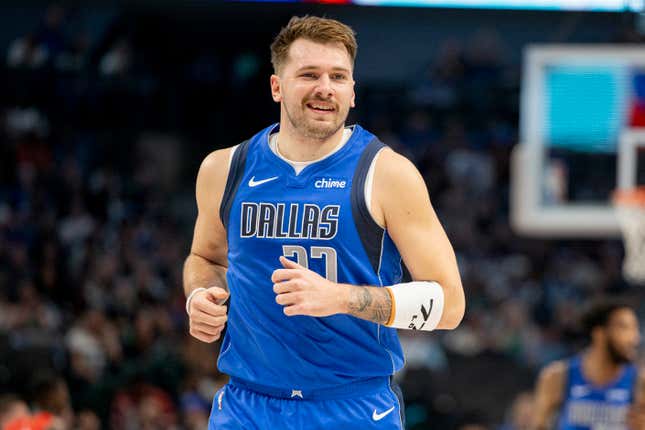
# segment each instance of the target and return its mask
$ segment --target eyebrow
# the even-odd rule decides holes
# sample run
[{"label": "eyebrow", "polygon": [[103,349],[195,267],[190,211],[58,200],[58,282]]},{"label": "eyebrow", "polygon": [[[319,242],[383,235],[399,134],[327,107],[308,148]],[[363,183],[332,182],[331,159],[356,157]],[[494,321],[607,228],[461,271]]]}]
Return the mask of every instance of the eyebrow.
[{"label": "eyebrow", "polygon": [[[320,66],[308,65],[297,69],[297,72],[299,72],[307,70],[317,70],[321,68]],[[334,71],[340,71],[348,73],[352,73],[349,69],[342,67],[334,66],[336,67],[332,67],[333,72]]]}]

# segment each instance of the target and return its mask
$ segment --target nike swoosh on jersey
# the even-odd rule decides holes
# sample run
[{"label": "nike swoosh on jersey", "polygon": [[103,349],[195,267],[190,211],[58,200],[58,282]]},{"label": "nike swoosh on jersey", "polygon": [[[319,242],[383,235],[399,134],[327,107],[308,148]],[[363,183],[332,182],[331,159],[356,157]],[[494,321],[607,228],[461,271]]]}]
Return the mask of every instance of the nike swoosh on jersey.
[{"label": "nike swoosh on jersey", "polygon": [[375,409],[373,412],[372,418],[374,421],[378,421],[382,419],[390,413],[396,408],[394,406],[389,409],[381,413],[377,413],[377,412]]},{"label": "nike swoosh on jersey", "polygon": [[271,177],[266,179],[255,181],[255,177],[254,176],[249,180],[248,185],[250,187],[255,187],[274,180],[278,178],[278,176]]}]

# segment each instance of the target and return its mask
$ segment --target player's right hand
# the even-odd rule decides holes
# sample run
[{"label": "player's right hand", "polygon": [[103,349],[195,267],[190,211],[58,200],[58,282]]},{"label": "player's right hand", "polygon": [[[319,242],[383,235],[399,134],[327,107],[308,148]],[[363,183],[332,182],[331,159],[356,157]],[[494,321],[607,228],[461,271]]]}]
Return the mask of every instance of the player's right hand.
[{"label": "player's right hand", "polygon": [[192,298],[190,302],[189,315],[189,331],[192,336],[199,340],[207,343],[211,343],[219,339],[227,320],[227,307],[223,304],[230,294],[227,291],[219,287],[211,287],[205,290],[197,292]]}]

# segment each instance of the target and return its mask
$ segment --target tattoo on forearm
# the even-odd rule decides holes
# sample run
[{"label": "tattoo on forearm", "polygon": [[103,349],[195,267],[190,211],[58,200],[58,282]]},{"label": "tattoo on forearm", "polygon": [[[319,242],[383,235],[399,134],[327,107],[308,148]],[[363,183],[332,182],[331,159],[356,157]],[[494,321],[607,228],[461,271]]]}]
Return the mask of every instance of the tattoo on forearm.
[{"label": "tattoo on forearm", "polygon": [[358,297],[358,301],[356,309],[359,312],[363,312],[372,302],[372,297],[370,291],[366,288],[361,288],[358,293],[357,295]]},{"label": "tattoo on forearm", "polygon": [[349,314],[354,316],[381,324],[386,323],[389,319],[392,308],[391,296],[383,288],[373,287],[356,287],[351,295],[349,305]]}]

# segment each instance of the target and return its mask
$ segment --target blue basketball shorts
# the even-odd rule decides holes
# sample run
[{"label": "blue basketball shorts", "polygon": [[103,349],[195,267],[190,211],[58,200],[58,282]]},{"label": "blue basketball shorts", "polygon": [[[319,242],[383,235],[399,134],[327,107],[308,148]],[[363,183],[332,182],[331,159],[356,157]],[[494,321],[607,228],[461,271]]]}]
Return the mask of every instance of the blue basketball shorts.
[{"label": "blue basketball shorts", "polygon": [[231,378],[229,383],[215,393],[209,421],[209,430],[327,430],[401,430],[405,429],[403,400],[399,387],[391,384],[390,378],[374,378],[346,386],[310,392],[298,389],[282,390],[266,387]]}]

